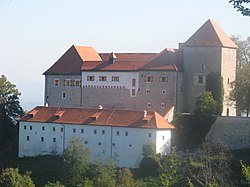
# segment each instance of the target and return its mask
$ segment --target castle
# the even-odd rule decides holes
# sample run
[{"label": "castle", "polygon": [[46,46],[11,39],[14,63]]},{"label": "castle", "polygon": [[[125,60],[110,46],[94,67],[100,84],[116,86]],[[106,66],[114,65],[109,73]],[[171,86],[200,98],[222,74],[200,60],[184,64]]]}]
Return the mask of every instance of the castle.
[{"label": "castle", "polygon": [[235,109],[227,104],[226,99],[230,91],[230,83],[235,80],[236,60],[236,51],[237,47],[234,43],[214,21],[208,20],[185,42],[180,44],[178,49],[171,49],[167,48],[158,53],[99,53],[91,47],[79,46],[73,46],[45,72],[45,91],[44,106],[35,108],[21,118],[19,129],[19,157],[47,154],[62,154],[73,136],[80,137],[85,145],[89,148],[92,154],[92,160],[99,159],[106,161],[110,159],[119,167],[138,167],[139,163],[142,158],[142,146],[149,142],[153,142],[156,146],[157,153],[168,154],[171,148],[171,131],[174,127],[170,123],[174,113],[193,112],[195,105],[195,100],[205,88],[207,74],[211,72],[219,72],[223,79],[224,92],[223,115],[235,116]]},{"label": "castle", "polygon": [[236,51],[237,47],[233,41],[228,37],[215,21],[208,20],[184,43],[179,44],[179,49],[171,49],[167,48],[158,53],[98,53],[92,47],[78,46],[73,46],[65,52],[66,53],[45,72],[45,103],[49,106],[66,107],[97,108],[101,105],[106,109],[112,109],[116,110],[121,109],[141,111],[145,110],[150,111],[155,111],[165,116],[173,106],[176,113],[189,112],[193,112],[195,100],[201,93],[204,89],[206,80],[206,75],[211,72],[219,72],[223,78],[224,92],[224,105],[222,115],[226,115],[235,116],[235,109],[231,106],[227,105],[226,100],[230,90],[230,83],[235,80],[236,60]]}]

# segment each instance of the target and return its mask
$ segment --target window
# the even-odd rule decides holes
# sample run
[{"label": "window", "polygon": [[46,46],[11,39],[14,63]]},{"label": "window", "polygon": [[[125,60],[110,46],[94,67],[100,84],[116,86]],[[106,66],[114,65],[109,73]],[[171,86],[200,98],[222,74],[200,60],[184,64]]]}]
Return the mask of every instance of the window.
[{"label": "window", "polygon": [[162,136],[162,140],[165,140],[165,136]]},{"label": "window", "polygon": [[198,78],[198,83],[201,84],[203,83],[203,75],[199,75]]},{"label": "window", "polygon": [[24,125],[24,130],[26,130],[26,125]]},{"label": "window", "polygon": [[119,136],[119,131],[116,132],[117,136]]},{"label": "window", "polygon": [[146,89],[146,94],[150,94],[150,89]]},{"label": "window", "polygon": [[107,79],[107,77],[105,76],[99,76],[99,81],[106,81]]},{"label": "window", "polygon": [[119,76],[112,76],[112,81],[115,82],[119,82]]},{"label": "window", "polygon": [[126,131],[125,134],[125,136],[128,136],[128,131]]},{"label": "window", "polygon": [[136,86],[136,79],[132,79],[132,85],[133,87]]},{"label": "window", "polygon": [[53,142],[56,142],[56,138],[53,138]]},{"label": "window", "polygon": [[115,146],[115,143],[112,143],[112,146]]},{"label": "window", "polygon": [[85,144],[88,144],[88,141],[85,141]]},{"label": "window", "polygon": [[147,103],[147,107],[150,108],[151,108],[151,103]]},{"label": "window", "polygon": [[97,134],[97,130],[94,130],[94,134]]},{"label": "window", "polygon": [[94,76],[87,76],[87,81],[94,81]]},{"label": "window", "polygon": [[76,129],[74,127],[73,129],[73,133],[76,133]]},{"label": "window", "polygon": [[30,139],[29,135],[28,137],[27,135],[26,140],[29,141]]},{"label": "window", "polygon": [[129,147],[132,147],[131,143],[130,145],[129,143]]},{"label": "window", "polygon": [[152,136],[152,134],[150,133],[148,133],[148,137],[151,138]]},{"label": "window", "polygon": [[227,82],[229,85],[230,83],[230,79],[228,77]]},{"label": "window", "polygon": [[132,96],[135,96],[135,89],[132,89]]},{"label": "window", "polygon": [[62,92],[62,99],[66,99],[66,92]]},{"label": "window", "polygon": [[67,79],[65,80],[64,81],[64,86],[69,87],[70,85],[70,81],[71,80]]},{"label": "window", "polygon": [[77,79],[76,81],[75,79],[75,86],[77,87],[81,87],[81,81]]},{"label": "window", "polygon": [[105,134],[105,130],[102,130],[102,134]]},{"label": "window", "polygon": [[32,126],[30,126],[30,130],[32,130]]},{"label": "window", "polygon": [[161,103],[161,108],[165,108],[165,103]]},{"label": "window", "polygon": [[45,129],[45,126],[42,126],[42,131],[46,130]]},{"label": "window", "polygon": [[59,86],[59,79],[54,79],[54,86],[57,87]]},{"label": "window", "polygon": [[205,65],[203,63],[201,66],[202,69],[205,69]]},{"label": "window", "polygon": [[56,128],[54,126],[53,128],[53,132],[55,132]]},{"label": "window", "polygon": [[101,145],[103,143],[99,142],[98,145]]},{"label": "window", "polygon": [[152,82],[153,82],[153,76],[149,75],[145,76],[145,82],[149,83]]},{"label": "window", "polygon": [[168,82],[168,77],[166,76],[160,76],[160,82],[164,83],[167,82]]},{"label": "window", "polygon": [[81,129],[81,133],[84,133],[84,129]]},{"label": "window", "polygon": [[41,142],[44,142],[44,137],[41,137]]},{"label": "window", "polygon": [[63,128],[61,128],[61,132],[63,132]]},{"label": "window", "polygon": [[162,89],[162,94],[166,94],[166,90],[164,89]]},{"label": "window", "polygon": [[71,80],[70,82],[70,86],[73,87],[75,86],[75,80]]}]

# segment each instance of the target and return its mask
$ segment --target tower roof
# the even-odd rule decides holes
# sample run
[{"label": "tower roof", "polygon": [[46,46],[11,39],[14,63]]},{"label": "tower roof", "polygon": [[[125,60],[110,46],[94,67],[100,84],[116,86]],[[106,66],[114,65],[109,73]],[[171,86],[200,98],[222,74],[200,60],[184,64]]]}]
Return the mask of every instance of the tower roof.
[{"label": "tower roof", "polygon": [[208,20],[183,44],[186,46],[191,46],[218,47],[234,48],[238,48],[238,47],[227,35],[214,20]]}]

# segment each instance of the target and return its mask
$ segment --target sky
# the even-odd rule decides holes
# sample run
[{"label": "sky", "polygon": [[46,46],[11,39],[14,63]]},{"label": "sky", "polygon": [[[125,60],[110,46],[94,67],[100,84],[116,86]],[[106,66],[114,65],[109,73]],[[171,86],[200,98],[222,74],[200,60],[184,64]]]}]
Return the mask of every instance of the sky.
[{"label": "sky", "polygon": [[232,5],[227,2],[230,0],[192,0],[186,1],[152,0],[85,0],[0,0],[0,75],[5,75],[9,81],[16,85],[18,89],[22,94],[20,98],[21,105],[25,110],[29,110],[38,105],[43,105],[44,89],[44,77],[42,74],[55,62],[73,45],[93,46],[98,52],[159,52],[165,48],[178,48],[178,43],[184,42],[204,23],[209,19],[214,19],[229,36],[240,34],[244,40],[250,35],[250,17],[245,17],[235,10]]}]

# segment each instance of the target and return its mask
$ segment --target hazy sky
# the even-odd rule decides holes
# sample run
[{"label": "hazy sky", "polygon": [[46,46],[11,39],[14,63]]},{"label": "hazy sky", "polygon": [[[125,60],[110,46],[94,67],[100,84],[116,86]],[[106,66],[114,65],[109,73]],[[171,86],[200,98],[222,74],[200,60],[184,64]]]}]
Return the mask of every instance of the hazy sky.
[{"label": "hazy sky", "polygon": [[98,52],[160,52],[163,48],[170,47],[177,48],[179,43],[187,40],[203,23],[209,19],[214,19],[228,35],[233,35],[240,34],[244,40],[250,33],[250,17],[245,17],[238,13],[227,0],[191,0],[187,1],[153,0],[63,0],[0,0],[0,75],[3,74],[13,83],[17,85],[22,94],[21,99],[21,104],[27,111],[36,105],[43,105],[44,83],[44,77],[42,73],[61,57],[66,50],[72,45],[82,45],[93,46]]}]

